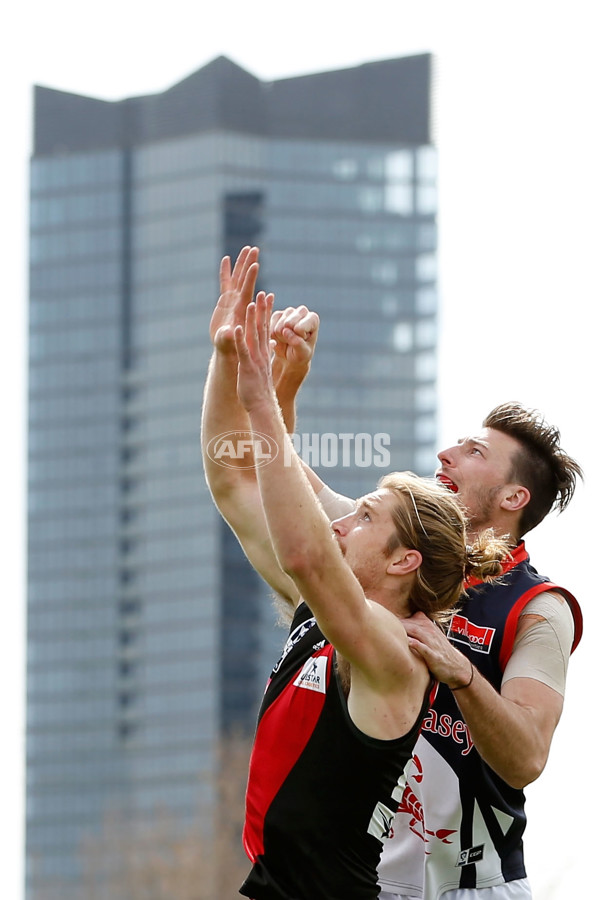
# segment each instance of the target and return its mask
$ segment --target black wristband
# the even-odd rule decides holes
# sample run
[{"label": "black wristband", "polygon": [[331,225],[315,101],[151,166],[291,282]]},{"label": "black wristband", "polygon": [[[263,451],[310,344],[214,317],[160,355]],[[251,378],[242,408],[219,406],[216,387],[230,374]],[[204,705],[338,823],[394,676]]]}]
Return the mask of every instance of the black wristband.
[{"label": "black wristband", "polygon": [[471,673],[469,681],[467,683],[453,688],[451,686],[449,689],[454,692],[464,688],[468,687],[472,684],[474,675],[474,667],[471,661]]}]

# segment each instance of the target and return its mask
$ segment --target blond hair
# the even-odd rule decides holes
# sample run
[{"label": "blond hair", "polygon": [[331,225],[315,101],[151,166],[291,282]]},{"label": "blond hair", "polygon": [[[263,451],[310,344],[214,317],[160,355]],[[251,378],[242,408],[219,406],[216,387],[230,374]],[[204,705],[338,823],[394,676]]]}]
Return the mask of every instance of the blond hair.
[{"label": "blond hair", "polygon": [[419,550],[422,558],[409,599],[411,613],[422,611],[435,621],[443,622],[449,619],[463,593],[465,580],[470,577],[485,581],[502,573],[502,561],[510,551],[507,542],[496,537],[491,530],[480,533],[473,544],[468,545],[467,532],[468,518],[458,498],[432,479],[419,477],[410,472],[386,474],[379,482],[378,488],[390,490],[399,500],[392,511],[395,532],[384,550],[389,557],[398,546]]}]

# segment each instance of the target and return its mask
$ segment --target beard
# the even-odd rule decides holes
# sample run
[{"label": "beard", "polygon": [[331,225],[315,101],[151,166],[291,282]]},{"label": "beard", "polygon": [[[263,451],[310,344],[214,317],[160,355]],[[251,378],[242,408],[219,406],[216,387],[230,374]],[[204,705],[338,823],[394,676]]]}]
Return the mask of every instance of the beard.
[{"label": "beard", "polygon": [[501,485],[495,487],[479,489],[475,491],[468,504],[469,526],[470,530],[478,531],[490,526],[495,516],[495,512],[497,508],[497,498],[503,486]]},{"label": "beard", "polygon": [[351,558],[350,554],[346,559],[355,577],[366,594],[380,586],[385,573],[385,569],[387,560],[383,554],[373,554],[359,560],[355,558]]}]

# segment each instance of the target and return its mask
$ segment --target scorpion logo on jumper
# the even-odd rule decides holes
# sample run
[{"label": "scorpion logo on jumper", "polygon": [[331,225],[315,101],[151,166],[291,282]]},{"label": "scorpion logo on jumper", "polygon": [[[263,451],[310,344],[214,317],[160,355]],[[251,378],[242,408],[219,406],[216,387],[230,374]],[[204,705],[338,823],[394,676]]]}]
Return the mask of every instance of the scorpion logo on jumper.
[{"label": "scorpion logo on jumper", "polygon": [[[419,799],[410,786],[407,779],[398,809],[398,813],[404,813],[410,817],[409,829],[427,844],[432,840],[439,840],[446,844],[452,844],[451,836],[457,833],[455,829],[440,829],[433,831],[426,828],[423,807]],[[410,776],[417,784],[421,782],[423,778],[422,764],[417,755],[412,760],[415,771],[411,772]]]}]

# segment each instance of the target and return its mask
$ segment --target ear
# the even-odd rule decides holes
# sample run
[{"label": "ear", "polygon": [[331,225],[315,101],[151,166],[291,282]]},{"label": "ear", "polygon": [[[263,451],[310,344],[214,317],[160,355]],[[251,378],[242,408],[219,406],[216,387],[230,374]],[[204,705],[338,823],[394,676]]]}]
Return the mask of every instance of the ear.
[{"label": "ear", "polygon": [[395,553],[389,563],[386,572],[393,575],[406,575],[417,570],[420,566],[422,562],[422,556],[420,552],[414,549],[399,548],[398,553]]},{"label": "ear", "polygon": [[530,493],[528,489],[522,485],[514,484],[506,485],[504,496],[500,504],[501,508],[511,512],[515,512],[521,510],[529,503],[530,497]]}]

